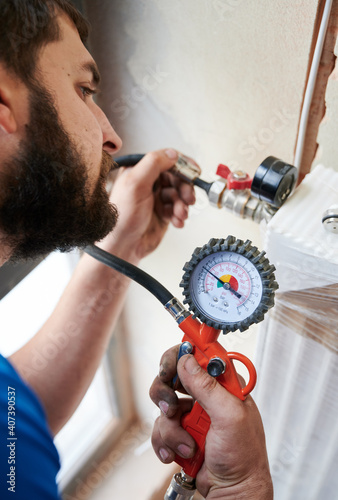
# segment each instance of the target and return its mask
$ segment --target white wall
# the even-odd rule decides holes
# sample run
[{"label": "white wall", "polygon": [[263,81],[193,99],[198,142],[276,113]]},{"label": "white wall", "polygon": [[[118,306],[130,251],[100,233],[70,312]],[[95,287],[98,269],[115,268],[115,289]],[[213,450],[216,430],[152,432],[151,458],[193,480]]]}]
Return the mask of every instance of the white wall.
[{"label": "white wall", "polygon": [[[123,153],[140,152],[172,146],[195,158],[201,165],[204,179],[212,179],[218,163],[226,163],[231,167],[240,167],[253,174],[261,161],[270,153],[292,163],[317,4],[317,0],[264,0],[259,2],[238,0],[209,1],[195,0],[141,0],[91,1],[86,2],[88,15],[93,25],[92,50],[103,76],[101,104],[124,141]],[[198,206],[191,211],[191,218],[183,232],[171,228],[157,252],[145,260],[142,266],[181,298],[179,284],[183,265],[195,248],[207,242],[212,237],[225,237],[229,234],[260,244],[259,228],[252,223],[235,218],[208,205],[203,193],[198,193]],[[178,342],[181,336],[174,322],[155,299],[137,285],[132,285],[125,313],[130,333],[131,354],[135,375],[135,392],[140,413],[145,419],[155,411],[148,397],[148,389],[157,371],[161,353],[168,347]],[[243,343],[239,334],[231,334],[224,341],[225,346],[243,352],[251,352],[255,337],[249,334],[249,342]]]}]

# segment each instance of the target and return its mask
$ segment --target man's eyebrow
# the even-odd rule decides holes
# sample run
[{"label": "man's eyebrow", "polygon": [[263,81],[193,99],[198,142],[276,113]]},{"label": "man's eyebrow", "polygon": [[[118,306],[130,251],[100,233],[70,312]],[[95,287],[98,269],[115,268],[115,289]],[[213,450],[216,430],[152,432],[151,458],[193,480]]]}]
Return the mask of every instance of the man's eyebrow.
[{"label": "man's eyebrow", "polygon": [[98,68],[95,62],[91,61],[89,61],[84,63],[79,66],[79,70],[82,71],[90,72],[92,75],[92,83],[96,86],[100,85],[101,77]]}]

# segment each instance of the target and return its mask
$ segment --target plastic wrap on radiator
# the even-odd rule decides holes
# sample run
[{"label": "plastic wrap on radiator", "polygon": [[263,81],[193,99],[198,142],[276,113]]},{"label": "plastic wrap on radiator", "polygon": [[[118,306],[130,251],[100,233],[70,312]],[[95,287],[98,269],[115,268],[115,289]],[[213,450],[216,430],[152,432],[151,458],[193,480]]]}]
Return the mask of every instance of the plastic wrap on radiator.
[{"label": "plastic wrap on radiator", "polygon": [[338,234],[329,233],[322,224],[322,215],[332,205],[338,203],[338,173],[320,165],[306,177],[293,196],[277,213],[265,229],[264,245],[268,257],[276,267],[276,278],[279,284],[279,289],[276,299],[278,306],[272,313],[280,323],[288,326],[301,335],[307,334],[315,340],[325,344],[338,352]]},{"label": "plastic wrap on radiator", "polygon": [[323,213],[331,206],[338,203],[338,172],[319,166],[306,177],[294,194],[277,213],[265,228],[264,248],[270,261],[276,266],[276,278],[280,287],[276,295],[276,304],[259,327],[258,341],[255,359],[258,376],[254,397],[261,412],[265,428],[270,466],[274,484],[275,500],[317,500],[337,498],[338,484],[338,323],[338,235],[325,231],[322,222]]}]

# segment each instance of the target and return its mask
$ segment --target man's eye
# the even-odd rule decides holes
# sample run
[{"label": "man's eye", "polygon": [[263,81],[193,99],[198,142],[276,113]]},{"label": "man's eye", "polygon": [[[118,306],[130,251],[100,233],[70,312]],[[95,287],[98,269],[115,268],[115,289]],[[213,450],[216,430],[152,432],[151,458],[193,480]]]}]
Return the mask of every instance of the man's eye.
[{"label": "man's eye", "polygon": [[80,89],[82,94],[84,98],[86,98],[90,96],[95,95],[97,92],[97,90],[92,89],[88,87],[81,86]]}]

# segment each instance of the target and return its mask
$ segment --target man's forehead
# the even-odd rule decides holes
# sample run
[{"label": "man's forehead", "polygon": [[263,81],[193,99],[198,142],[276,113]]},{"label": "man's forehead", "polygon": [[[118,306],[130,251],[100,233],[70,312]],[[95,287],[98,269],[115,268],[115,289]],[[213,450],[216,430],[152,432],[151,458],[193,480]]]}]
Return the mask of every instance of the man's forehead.
[{"label": "man's forehead", "polygon": [[67,43],[67,41],[78,51],[83,51],[83,57],[80,57],[80,61],[77,66],[77,70],[91,72],[93,76],[93,81],[97,84],[100,80],[100,76],[99,71],[95,62],[84,45],[81,39],[78,31],[75,25],[71,19],[64,13],[60,13],[58,16],[58,22],[61,29],[62,34],[61,39]]},{"label": "man's forehead", "polygon": [[95,62],[80,38],[77,28],[71,19],[63,13],[57,14],[60,31],[60,37],[57,41],[49,43],[42,49],[41,54],[43,61],[41,61],[44,67],[51,68],[60,67],[72,73],[90,73],[93,85],[98,85],[101,79],[99,71]]}]

